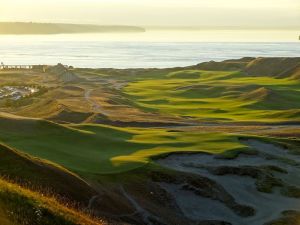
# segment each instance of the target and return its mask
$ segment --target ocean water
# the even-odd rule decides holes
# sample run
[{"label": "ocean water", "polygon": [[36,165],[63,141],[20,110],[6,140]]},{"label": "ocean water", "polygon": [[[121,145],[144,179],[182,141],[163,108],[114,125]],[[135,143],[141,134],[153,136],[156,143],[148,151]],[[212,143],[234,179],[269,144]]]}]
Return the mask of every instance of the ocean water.
[{"label": "ocean water", "polygon": [[201,62],[213,60],[218,61],[249,56],[254,57],[300,57],[300,41],[297,40],[299,33],[294,31],[202,31],[151,31],[153,32],[125,34],[90,34],[46,35],[24,35],[20,36],[6,35],[0,36],[0,62],[9,65],[46,64],[50,65],[60,63],[77,67],[102,68],[159,68],[194,65]]}]

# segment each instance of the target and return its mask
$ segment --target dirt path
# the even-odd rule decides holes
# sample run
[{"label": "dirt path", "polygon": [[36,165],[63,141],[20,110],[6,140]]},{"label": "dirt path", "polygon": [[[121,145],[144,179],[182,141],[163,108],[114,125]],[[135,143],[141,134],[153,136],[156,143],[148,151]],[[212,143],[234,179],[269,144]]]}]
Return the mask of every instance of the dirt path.
[{"label": "dirt path", "polygon": [[152,223],[150,219],[150,218],[154,218],[155,220],[159,221],[159,219],[151,214],[146,210],[142,208],[134,198],[127,193],[123,186],[120,187],[122,188],[120,188],[123,195],[132,205],[136,210],[137,211],[133,214],[137,214],[141,216],[143,220],[143,222],[147,225],[154,225],[153,221]]},{"label": "dirt path", "polygon": [[102,108],[96,101],[92,100],[90,96],[92,91],[94,90],[92,89],[88,89],[90,90],[86,90],[84,94],[84,97],[87,102],[92,106],[92,110],[97,113],[100,113],[106,116],[108,116],[108,114],[103,110],[102,109]]}]

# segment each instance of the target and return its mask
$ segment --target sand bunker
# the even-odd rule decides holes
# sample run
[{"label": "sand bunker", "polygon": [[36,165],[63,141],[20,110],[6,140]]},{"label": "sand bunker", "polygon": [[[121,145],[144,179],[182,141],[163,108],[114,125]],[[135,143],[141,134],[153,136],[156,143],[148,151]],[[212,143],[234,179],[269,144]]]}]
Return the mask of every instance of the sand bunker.
[{"label": "sand bunker", "polygon": [[161,186],[176,198],[177,203],[187,218],[198,222],[210,220],[224,221],[234,225],[261,225],[281,217],[282,212],[288,210],[300,210],[300,197],[299,193],[300,181],[300,157],[291,153],[282,147],[252,139],[241,142],[259,151],[256,155],[249,155],[241,154],[235,159],[224,159],[208,154],[174,154],[157,161],[160,165],[176,170],[192,174],[200,175],[214,181],[223,187],[226,192],[231,195],[237,204],[248,206],[255,210],[255,214],[251,216],[240,216],[231,209],[224,203],[212,198],[202,197],[189,190],[184,189],[182,184],[161,183]]}]

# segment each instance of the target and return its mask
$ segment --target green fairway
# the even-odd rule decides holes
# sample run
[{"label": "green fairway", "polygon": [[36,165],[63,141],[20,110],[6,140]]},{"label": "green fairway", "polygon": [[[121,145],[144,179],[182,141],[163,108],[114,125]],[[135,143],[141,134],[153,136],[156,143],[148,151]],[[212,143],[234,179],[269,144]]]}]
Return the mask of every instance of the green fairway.
[{"label": "green fairway", "polygon": [[[281,78],[269,76],[247,76],[244,72],[228,71],[207,71],[191,69],[178,69],[174,70],[154,70],[134,76],[121,76],[117,78],[126,81],[126,85],[118,90],[118,102],[110,101],[111,104],[119,104],[117,115],[125,113],[121,100],[140,110],[153,112],[152,117],[156,115],[167,115],[197,119],[201,121],[224,122],[298,122],[300,118],[300,83],[297,79]],[[186,130],[181,131],[164,128],[123,128],[105,125],[89,124],[76,124],[62,125],[45,120],[29,119],[3,114],[0,118],[0,141],[7,145],[20,151],[39,158],[45,159],[63,166],[68,169],[80,173],[88,173],[92,174],[121,172],[137,168],[151,162],[151,158],[158,155],[181,151],[189,152],[198,151],[217,153],[231,153],[235,150],[246,149],[237,139],[234,135],[212,130],[205,132]],[[134,122],[135,111],[128,111],[129,119]],[[109,100],[103,100],[99,105],[105,104]],[[82,98],[79,105],[86,102]],[[66,104],[66,100],[59,102]],[[65,111],[72,113],[70,109]],[[114,75],[104,75],[110,77]]]},{"label": "green fairway", "polygon": [[95,174],[100,173],[112,173],[130,170],[139,167],[148,163],[151,157],[165,153],[181,151],[199,151],[217,153],[222,153],[231,150],[247,148],[240,144],[234,136],[220,133],[210,133],[169,131],[165,129],[159,128],[144,129],[140,128],[119,128],[101,125],[81,125],[63,126],[42,120],[32,120],[24,119],[6,118],[1,120],[0,127],[0,141],[22,152],[27,153],[33,156],[51,161],[73,171],[78,172]]},{"label": "green fairway", "polygon": [[300,117],[300,82],[292,79],[263,76],[258,77],[248,76],[240,72],[230,72],[191,70],[184,70],[159,75],[148,76],[142,80],[135,80],[127,85],[124,90],[128,97],[139,106],[150,111],[156,111],[168,115],[191,117],[206,121],[239,122],[292,122],[299,121]]}]

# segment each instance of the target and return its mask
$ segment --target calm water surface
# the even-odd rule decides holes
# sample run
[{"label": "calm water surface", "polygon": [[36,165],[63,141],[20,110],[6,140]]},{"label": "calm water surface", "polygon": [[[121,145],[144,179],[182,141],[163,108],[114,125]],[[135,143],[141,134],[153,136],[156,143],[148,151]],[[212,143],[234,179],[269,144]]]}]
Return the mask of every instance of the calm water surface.
[{"label": "calm water surface", "polygon": [[55,64],[59,62],[77,67],[104,68],[123,68],[156,67],[162,68],[167,67],[184,66],[196,64],[205,61],[213,60],[217,61],[248,56],[259,57],[257,56],[292,57],[300,57],[300,41],[297,42],[298,32],[294,31],[154,31],[153,32],[126,34],[87,34],[65,35],[12,36],[8,35],[0,36],[0,61],[6,64]]}]

